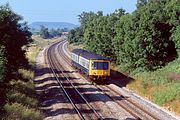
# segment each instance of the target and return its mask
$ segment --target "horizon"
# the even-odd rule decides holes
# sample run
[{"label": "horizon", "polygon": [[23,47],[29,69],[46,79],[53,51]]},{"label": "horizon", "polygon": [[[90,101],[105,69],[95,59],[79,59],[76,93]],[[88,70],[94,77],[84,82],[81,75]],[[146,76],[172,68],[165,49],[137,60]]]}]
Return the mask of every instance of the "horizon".
[{"label": "horizon", "polygon": [[28,23],[29,25],[35,23],[66,23],[76,25],[78,24],[70,23],[71,22],[58,21],[54,22],[50,21],[34,21],[36,22]]},{"label": "horizon", "polygon": [[136,6],[137,0],[122,0],[120,1],[116,0],[108,1],[104,2],[103,0],[97,0],[99,1],[94,0],[88,1],[81,0],[71,1],[70,0],[62,1],[54,0],[53,2],[49,0],[45,1],[41,0],[35,1],[22,0],[24,1],[19,0],[13,1],[15,0],[0,0],[0,5],[4,5],[8,2],[10,6],[14,12],[22,16],[23,17],[23,21],[27,21],[29,25],[30,24],[34,22],[64,22],[71,23],[77,25],[79,25],[78,15],[79,15],[83,12],[90,12],[90,11],[94,12],[103,11],[103,14],[106,15],[112,13],[117,9],[123,8],[126,12],[131,13],[136,9]]}]

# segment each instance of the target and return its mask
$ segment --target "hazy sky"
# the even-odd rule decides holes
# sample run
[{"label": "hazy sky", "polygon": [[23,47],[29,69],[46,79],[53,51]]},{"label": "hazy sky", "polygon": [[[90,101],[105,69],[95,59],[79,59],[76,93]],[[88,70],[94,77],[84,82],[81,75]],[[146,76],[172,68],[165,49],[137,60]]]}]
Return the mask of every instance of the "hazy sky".
[{"label": "hazy sky", "polygon": [[78,17],[76,17],[84,11],[88,12],[91,11],[95,12],[99,11],[103,11],[104,14],[111,13],[115,11],[115,9],[123,8],[124,9],[128,12],[130,13],[136,9],[136,1],[138,0],[0,0],[0,5],[3,5],[8,2],[13,10],[17,13],[23,16],[24,20],[30,23],[37,21],[43,21],[48,22],[46,21],[53,22],[68,22],[76,24],[80,24],[78,22]]}]

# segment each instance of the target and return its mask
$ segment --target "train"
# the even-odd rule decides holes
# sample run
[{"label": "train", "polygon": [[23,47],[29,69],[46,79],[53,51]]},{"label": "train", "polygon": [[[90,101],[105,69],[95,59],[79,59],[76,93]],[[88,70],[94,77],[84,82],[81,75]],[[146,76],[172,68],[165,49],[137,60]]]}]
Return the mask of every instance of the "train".
[{"label": "train", "polygon": [[74,49],[73,51],[72,49],[71,56],[71,63],[73,67],[78,69],[84,73],[85,73],[86,76],[92,80],[108,80],[110,76],[110,60],[109,60],[105,57],[101,55],[97,54],[96,53],[81,49]]}]

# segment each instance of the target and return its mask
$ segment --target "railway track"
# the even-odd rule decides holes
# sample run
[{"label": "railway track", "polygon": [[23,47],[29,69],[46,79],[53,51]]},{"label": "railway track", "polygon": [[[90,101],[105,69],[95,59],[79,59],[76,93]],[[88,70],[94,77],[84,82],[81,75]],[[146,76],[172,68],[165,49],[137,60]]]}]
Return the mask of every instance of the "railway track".
[{"label": "railway track", "polygon": [[[99,114],[93,106],[92,107],[85,98],[71,82],[70,79],[63,70],[63,68],[57,61],[54,55],[54,51],[56,46],[58,43],[55,43],[47,49],[46,54],[47,58],[46,62],[49,64],[49,68],[50,68],[53,74],[60,86],[67,98],[72,105],[74,109],[77,113],[81,120],[89,119],[100,119],[100,120],[104,119],[101,114]],[[57,72],[58,70],[58,74]]]},{"label": "railway track", "polygon": [[[143,119],[150,119],[148,120],[157,119],[155,120],[159,119],[157,117],[152,115],[148,112],[137,105],[133,102],[129,100],[124,96],[123,95],[116,92],[116,95],[113,89],[112,91],[112,89],[108,87],[109,89],[108,91],[111,91],[111,93],[104,92],[108,90],[106,89],[108,88],[105,88],[101,86],[101,87],[95,84],[94,84],[96,87],[97,88],[102,92],[108,96],[119,105],[133,116],[138,120]],[[66,53],[66,55],[62,52],[62,50],[59,50],[63,48],[63,49],[65,48],[65,44],[62,43],[62,47],[60,43],[58,47],[59,54],[61,54],[63,58],[67,61],[68,61],[69,66],[71,66],[70,59],[66,56],[68,53]],[[114,100],[116,99],[111,96],[120,96],[120,99],[124,101],[120,101]],[[82,76],[85,80],[89,79],[83,75]],[[103,86],[107,87],[106,85]]]},{"label": "railway track", "polygon": [[[153,119],[157,120],[159,119],[163,119],[163,117],[159,116],[156,112],[152,112],[152,111],[146,108],[141,105],[140,106],[137,102],[130,99],[124,95],[119,92],[116,91],[107,85],[99,86],[101,85],[95,85],[97,89],[98,89],[108,96],[119,105],[133,116],[137,119],[144,119],[142,120],[147,119],[151,120]],[[59,53],[64,60],[65,58],[65,60],[69,66],[71,66],[70,57],[69,59],[70,55],[70,52],[68,52],[64,49],[67,49],[67,45],[65,41],[64,41],[60,43],[59,42],[58,49]],[[112,96],[119,96],[120,100],[121,99],[120,101],[116,100],[116,98]],[[83,75],[81,75],[83,79],[88,80],[86,79],[88,78]],[[67,52],[62,52],[65,51]],[[167,119],[169,119],[168,117]]]}]

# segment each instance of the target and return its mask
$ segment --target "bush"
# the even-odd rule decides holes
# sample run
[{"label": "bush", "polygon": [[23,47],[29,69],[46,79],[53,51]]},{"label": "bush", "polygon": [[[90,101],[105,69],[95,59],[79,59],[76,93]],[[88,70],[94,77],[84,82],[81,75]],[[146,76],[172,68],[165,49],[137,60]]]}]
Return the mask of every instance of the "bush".
[{"label": "bush", "polygon": [[12,90],[10,91],[6,94],[7,98],[10,102],[15,102],[25,105],[25,106],[33,108],[34,106],[34,108],[37,107],[37,103],[38,103],[36,99],[29,97],[25,94],[19,92],[15,90]]},{"label": "bush", "polygon": [[15,103],[11,103],[13,104],[7,103],[4,107],[5,111],[6,109],[7,115],[5,119],[10,120],[14,119],[19,120],[17,119],[22,120],[42,120],[43,118],[43,117],[40,112],[40,111],[35,110],[37,109],[30,109],[25,106],[21,105],[23,104]]},{"label": "bush", "polygon": [[32,81],[24,82],[19,80],[19,81],[12,80],[10,83],[12,85],[13,89],[20,92],[25,94],[30,97],[34,97],[35,99],[35,95],[36,93],[35,92],[34,85]]},{"label": "bush", "polygon": [[174,42],[175,42],[176,47],[178,54],[179,58],[180,56],[180,31],[179,33],[180,29],[180,25],[178,26],[177,26],[173,33],[172,37]]},{"label": "bush", "polygon": [[139,71],[137,70],[133,72],[136,79],[140,79],[143,87],[146,88],[148,86],[155,86],[171,83],[178,83],[178,80],[172,80],[171,77],[172,74],[178,74],[180,73],[180,69],[179,65],[180,61],[180,58],[176,59],[178,60],[174,60],[174,61],[169,63],[168,65],[163,68],[159,69],[155,71],[148,71],[150,72],[144,71],[145,72]]},{"label": "bush", "polygon": [[34,72],[30,70],[23,69],[19,69],[18,72],[21,76],[22,74],[23,79],[32,80],[33,80],[34,76]]}]

